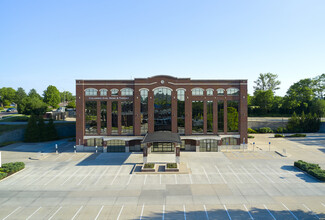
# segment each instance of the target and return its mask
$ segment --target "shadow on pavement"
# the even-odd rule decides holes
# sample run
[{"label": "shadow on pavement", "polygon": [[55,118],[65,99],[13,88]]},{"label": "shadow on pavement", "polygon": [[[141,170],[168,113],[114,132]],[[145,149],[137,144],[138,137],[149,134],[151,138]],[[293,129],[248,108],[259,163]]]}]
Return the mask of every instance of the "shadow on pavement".
[{"label": "shadow on pavement", "polygon": [[318,183],[322,181],[320,181],[314,177],[308,174],[293,166],[285,165],[286,166],[282,166],[281,169],[291,172],[297,177],[305,181],[305,182],[312,183]]}]

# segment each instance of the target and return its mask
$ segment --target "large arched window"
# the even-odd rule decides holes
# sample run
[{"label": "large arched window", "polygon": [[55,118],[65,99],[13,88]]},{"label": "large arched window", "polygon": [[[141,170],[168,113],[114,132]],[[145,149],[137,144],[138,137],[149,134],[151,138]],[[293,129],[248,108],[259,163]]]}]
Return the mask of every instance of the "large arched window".
[{"label": "large arched window", "polygon": [[218,89],[217,90],[217,95],[224,95],[224,89],[220,88]]},{"label": "large arched window", "polygon": [[100,96],[107,96],[107,89],[100,89]]},{"label": "large arched window", "polygon": [[211,89],[207,89],[206,92],[207,92],[207,96],[213,96],[213,91],[215,90]]},{"label": "large arched window", "polygon": [[227,91],[227,95],[238,96],[239,94],[239,89],[235,88],[228,88]]},{"label": "large arched window", "polygon": [[129,88],[125,88],[121,89],[121,95],[124,96],[132,96],[133,94],[133,89]]},{"label": "large arched window", "polygon": [[154,88],[154,130],[157,131],[163,131],[161,130],[171,131],[171,122],[172,124],[171,115],[171,94],[172,90],[170,88],[164,87]]},{"label": "large arched window", "polygon": [[86,89],[85,90],[85,96],[97,96],[97,91],[99,90],[92,88],[88,88]]},{"label": "large arched window", "polygon": [[204,91],[202,88],[195,88],[193,89],[192,90],[192,95],[195,96],[202,96]]},{"label": "large arched window", "polygon": [[118,95],[118,91],[120,90],[116,89],[111,89],[111,95],[113,96],[117,96]]}]

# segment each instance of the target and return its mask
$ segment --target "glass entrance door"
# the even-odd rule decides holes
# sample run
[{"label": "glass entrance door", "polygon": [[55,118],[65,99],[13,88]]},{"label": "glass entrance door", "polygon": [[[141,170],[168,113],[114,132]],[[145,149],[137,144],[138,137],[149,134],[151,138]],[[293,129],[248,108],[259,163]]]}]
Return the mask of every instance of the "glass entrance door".
[{"label": "glass entrance door", "polygon": [[152,151],[155,152],[174,152],[174,144],[172,143],[156,142],[152,144],[154,145],[153,146]]}]

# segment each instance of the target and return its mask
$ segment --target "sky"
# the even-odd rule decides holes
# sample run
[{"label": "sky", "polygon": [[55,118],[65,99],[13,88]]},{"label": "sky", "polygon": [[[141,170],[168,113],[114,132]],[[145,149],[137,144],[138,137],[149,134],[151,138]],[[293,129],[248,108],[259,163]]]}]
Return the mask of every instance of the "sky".
[{"label": "sky", "polygon": [[156,75],[171,75],[177,77],[189,77],[193,79],[248,79],[248,92],[252,95],[254,83],[260,73],[270,72],[278,75],[281,85],[276,95],[284,96],[291,84],[305,78],[313,78],[325,72],[325,0],[319,0],[226,0],[113,0],[95,0],[91,1],[77,0],[27,0],[1,0],[0,5],[0,87],[24,88],[27,92],[33,87],[41,94],[50,85],[54,85],[61,91],[66,90],[75,94],[75,79],[127,79],[149,77]]}]

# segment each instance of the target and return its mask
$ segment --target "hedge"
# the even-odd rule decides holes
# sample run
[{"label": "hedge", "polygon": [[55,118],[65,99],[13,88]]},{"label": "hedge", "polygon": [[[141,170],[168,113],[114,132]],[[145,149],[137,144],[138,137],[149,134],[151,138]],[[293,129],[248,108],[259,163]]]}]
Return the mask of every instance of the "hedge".
[{"label": "hedge", "polygon": [[0,180],[4,178],[8,175],[7,173],[3,172],[0,171]]},{"label": "hedge", "polygon": [[153,169],[155,164],[153,163],[146,163],[144,166],[144,168],[152,168]]},{"label": "hedge", "polygon": [[3,172],[9,175],[10,175],[21,170],[25,168],[25,164],[22,162],[14,162],[12,163],[7,163],[3,164],[1,168],[0,167],[0,172]]},{"label": "hedge", "polygon": [[283,135],[279,134],[275,134],[274,136],[275,138],[284,137]]},{"label": "hedge", "polygon": [[177,164],[175,163],[167,163],[167,168],[177,168]]},{"label": "hedge", "polygon": [[299,160],[294,162],[294,166],[297,167],[311,175],[322,181],[325,181],[325,170],[322,170],[318,164],[309,163],[301,160]]},{"label": "hedge", "polygon": [[285,137],[306,137],[306,134],[293,134],[291,135]]},{"label": "hedge", "polygon": [[251,128],[248,128],[248,133],[257,133],[257,131]]},{"label": "hedge", "polygon": [[269,127],[263,127],[259,129],[259,133],[273,133],[273,130]]}]

